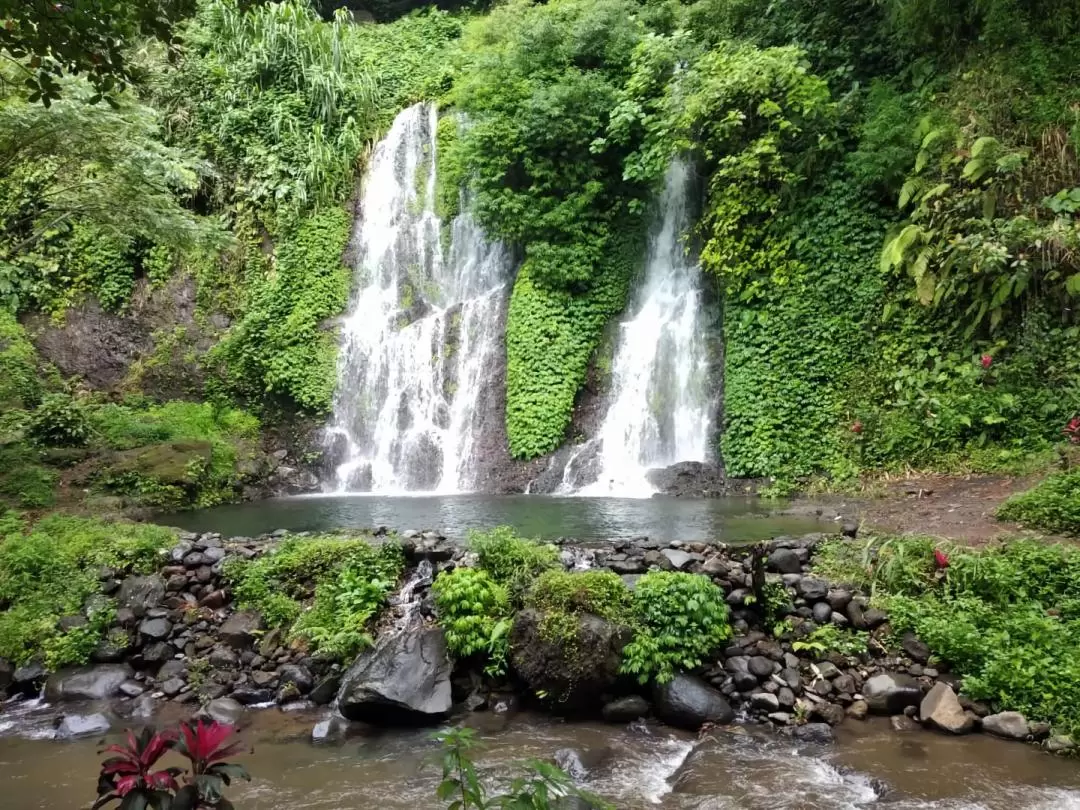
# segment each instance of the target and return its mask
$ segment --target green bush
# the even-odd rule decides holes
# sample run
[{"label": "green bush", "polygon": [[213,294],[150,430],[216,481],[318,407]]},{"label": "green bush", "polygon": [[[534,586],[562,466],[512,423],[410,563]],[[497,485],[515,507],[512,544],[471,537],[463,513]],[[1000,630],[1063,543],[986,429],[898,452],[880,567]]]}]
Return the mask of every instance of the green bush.
[{"label": "green bush", "polygon": [[505,673],[507,659],[511,609],[506,588],[498,584],[484,569],[459,568],[440,573],[433,585],[440,625],[445,631],[448,649],[458,659],[482,655],[486,660],[486,672],[496,677]]},{"label": "green bush", "polygon": [[619,576],[609,571],[592,571],[568,572],[559,570],[546,572],[537,579],[527,594],[526,605],[546,614],[556,613],[574,615],[591,614],[610,622],[626,624],[630,621],[631,592]]},{"label": "green bush", "polygon": [[37,403],[41,395],[40,385],[37,367],[37,354],[24,329],[10,312],[0,306],[0,409],[4,410],[30,407]]},{"label": "green bush", "polygon": [[82,447],[90,440],[92,428],[85,408],[70,395],[56,393],[47,395],[33,413],[27,429],[28,435],[42,445],[54,447]]},{"label": "green bush", "polygon": [[1029,491],[1014,496],[1005,502],[997,511],[997,518],[1023,523],[1027,526],[1049,532],[1080,535],[1080,468],[1064,473],[1051,476]]},{"label": "green bush", "polygon": [[525,593],[539,575],[557,566],[558,552],[555,546],[521,538],[510,527],[502,526],[485,532],[469,531],[467,542],[470,550],[477,554],[479,567],[485,571],[499,584],[506,588],[512,601],[519,605]]},{"label": "green bush", "polygon": [[337,573],[335,577],[321,582],[315,587],[315,597],[309,609],[302,613],[291,629],[292,635],[310,641],[312,648],[332,657],[347,660],[373,643],[368,632],[390,593],[396,587],[404,566],[404,559],[400,545],[387,542],[370,553],[353,556]]},{"label": "green bush", "polygon": [[226,567],[225,574],[231,583],[237,603],[241,608],[258,611],[269,627],[286,629],[292,636],[307,639],[313,647],[335,657],[347,658],[371,643],[368,632],[387,596],[396,585],[404,567],[404,558],[399,544],[391,542],[375,547],[363,539],[327,535],[286,539],[266,554],[253,560],[236,560]]},{"label": "green bush", "polygon": [[[8,608],[0,613],[0,657],[20,664],[43,652],[50,667],[84,663],[108,623],[105,611],[112,602],[105,600],[97,611],[88,609],[88,599],[100,595],[99,571],[102,565],[139,574],[157,570],[161,552],[176,540],[172,531],[160,526],[108,522],[50,514],[31,527],[9,512],[0,517],[0,603]],[[90,625],[64,634],[56,628],[59,618],[90,610]]]},{"label": "green bush", "polygon": [[677,672],[695,670],[731,635],[724,593],[709,578],[694,574],[667,572],[654,572],[641,576],[633,592],[633,606],[637,630],[634,640],[624,650],[623,672],[636,676],[642,684],[653,680],[660,684],[672,680]]}]

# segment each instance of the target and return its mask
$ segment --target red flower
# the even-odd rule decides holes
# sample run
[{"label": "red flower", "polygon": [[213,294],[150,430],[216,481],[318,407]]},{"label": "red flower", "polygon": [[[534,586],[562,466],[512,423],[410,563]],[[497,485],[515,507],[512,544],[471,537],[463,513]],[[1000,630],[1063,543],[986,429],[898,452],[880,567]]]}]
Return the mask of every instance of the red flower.
[{"label": "red flower", "polygon": [[984,369],[989,369],[993,362],[993,357],[989,354],[983,354],[980,359],[981,364]]},{"label": "red flower", "polygon": [[1068,440],[1074,444],[1080,444],[1080,416],[1077,416],[1070,420],[1070,421],[1063,430]]},{"label": "red flower", "polygon": [[851,426],[851,431],[856,434],[861,434],[863,431],[863,425],[860,420],[856,420]]},{"label": "red flower", "polygon": [[935,549],[934,554],[935,562],[938,568],[943,569],[949,567],[949,558],[944,552],[939,549]]}]

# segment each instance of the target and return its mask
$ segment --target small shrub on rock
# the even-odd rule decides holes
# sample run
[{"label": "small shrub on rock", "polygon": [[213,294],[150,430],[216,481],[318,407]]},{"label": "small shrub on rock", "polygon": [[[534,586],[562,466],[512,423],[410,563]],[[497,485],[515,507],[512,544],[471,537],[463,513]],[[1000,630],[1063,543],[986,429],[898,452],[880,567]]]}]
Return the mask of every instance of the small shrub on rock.
[{"label": "small shrub on rock", "polygon": [[468,547],[477,554],[479,567],[487,572],[497,582],[506,587],[512,600],[520,603],[531,584],[544,572],[556,567],[558,560],[558,552],[555,546],[521,538],[509,527],[503,526],[484,532],[473,531],[468,534]]},{"label": "small shrub on rock", "polygon": [[731,635],[724,592],[706,577],[693,574],[669,572],[653,572],[641,577],[633,593],[633,604],[637,633],[634,639],[625,649],[623,671],[636,676],[642,684],[654,680],[658,683],[670,682],[677,672],[694,670]]},{"label": "small shrub on rock", "polygon": [[448,649],[456,657],[484,656],[487,660],[486,672],[494,677],[505,673],[507,661],[511,611],[509,598],[506,589],[500,585],[484,570],[469,568],[458,568],[440,574],[434,582],[433,589],[439,614],[439,621],[445,632]]}]

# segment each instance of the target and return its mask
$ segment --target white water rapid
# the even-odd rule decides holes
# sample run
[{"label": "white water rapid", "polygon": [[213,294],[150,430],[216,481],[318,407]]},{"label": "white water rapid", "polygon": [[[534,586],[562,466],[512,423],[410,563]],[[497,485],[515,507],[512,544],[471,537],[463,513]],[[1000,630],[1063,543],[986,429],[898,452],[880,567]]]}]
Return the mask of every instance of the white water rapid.
[{"label": "white water rapid", "polygon": [[633,297],[628,316],[620,325],[613,367],[613,385],[608,409],[598,436],[575,452],[564,471],[562,490],[590,495],[647,497],[655,491],[645,475],[650,469],[669,466],[680,461],[707,461],[712,409],[708,381],[708,362],[699,268],[683,241],[692,224],[693,179],[691,167],[677,160],[669,168],[651,232],[644,280]]},{"label": "white water rapid", "polygon": [[327,446],[336,466],[323,488],[331,492],[454,492],[470,489],[480,401],[498,343],[500,309],[511,267],[507,251],[488,242],[467,213],[455,218],[447,230],[435,212],[437,110],[433,104],[418,104],[402,112],[375,150],[363,186],[362,202],[351,248],[358,284],[345,322],[332,420],[327,429]]}]

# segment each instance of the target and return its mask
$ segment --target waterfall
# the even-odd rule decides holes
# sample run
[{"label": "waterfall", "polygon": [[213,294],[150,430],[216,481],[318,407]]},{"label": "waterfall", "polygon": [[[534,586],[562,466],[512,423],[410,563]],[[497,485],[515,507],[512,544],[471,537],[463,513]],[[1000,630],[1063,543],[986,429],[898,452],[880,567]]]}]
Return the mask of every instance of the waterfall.
[{"label": "waterfall", "polygon": [[703,311],[699,266],[686,250],[683,238],[692,225],[692,171],[686,163],[677,161],[670,165],[649,236],[645,276],[633,296],[627,319],[621,322],[612,369],[612,389],[607,412],[597,436],[574,452],[564,471],[563,490],[593,495],[647,496],[656,491],[645,477],[649,469],[668,466],[681,461],[707,461],[712,407],[708,376],[705,315]]},{"label": "waterfall", "polygon": [[433,104],[418,104],[403,111],[374,151],[362,188],[362,198],[350,252],[356,277],[356,289],[345,321],[332,419],[326,430],[327,453],[336,466],[323,488],[332,492],[462,491],[471,488],[478,409],[498,345],[499,316],[511,267],[509,255],[500,245],[489,243],[466,212],[445,225],[435,213],[437,109]]}]

